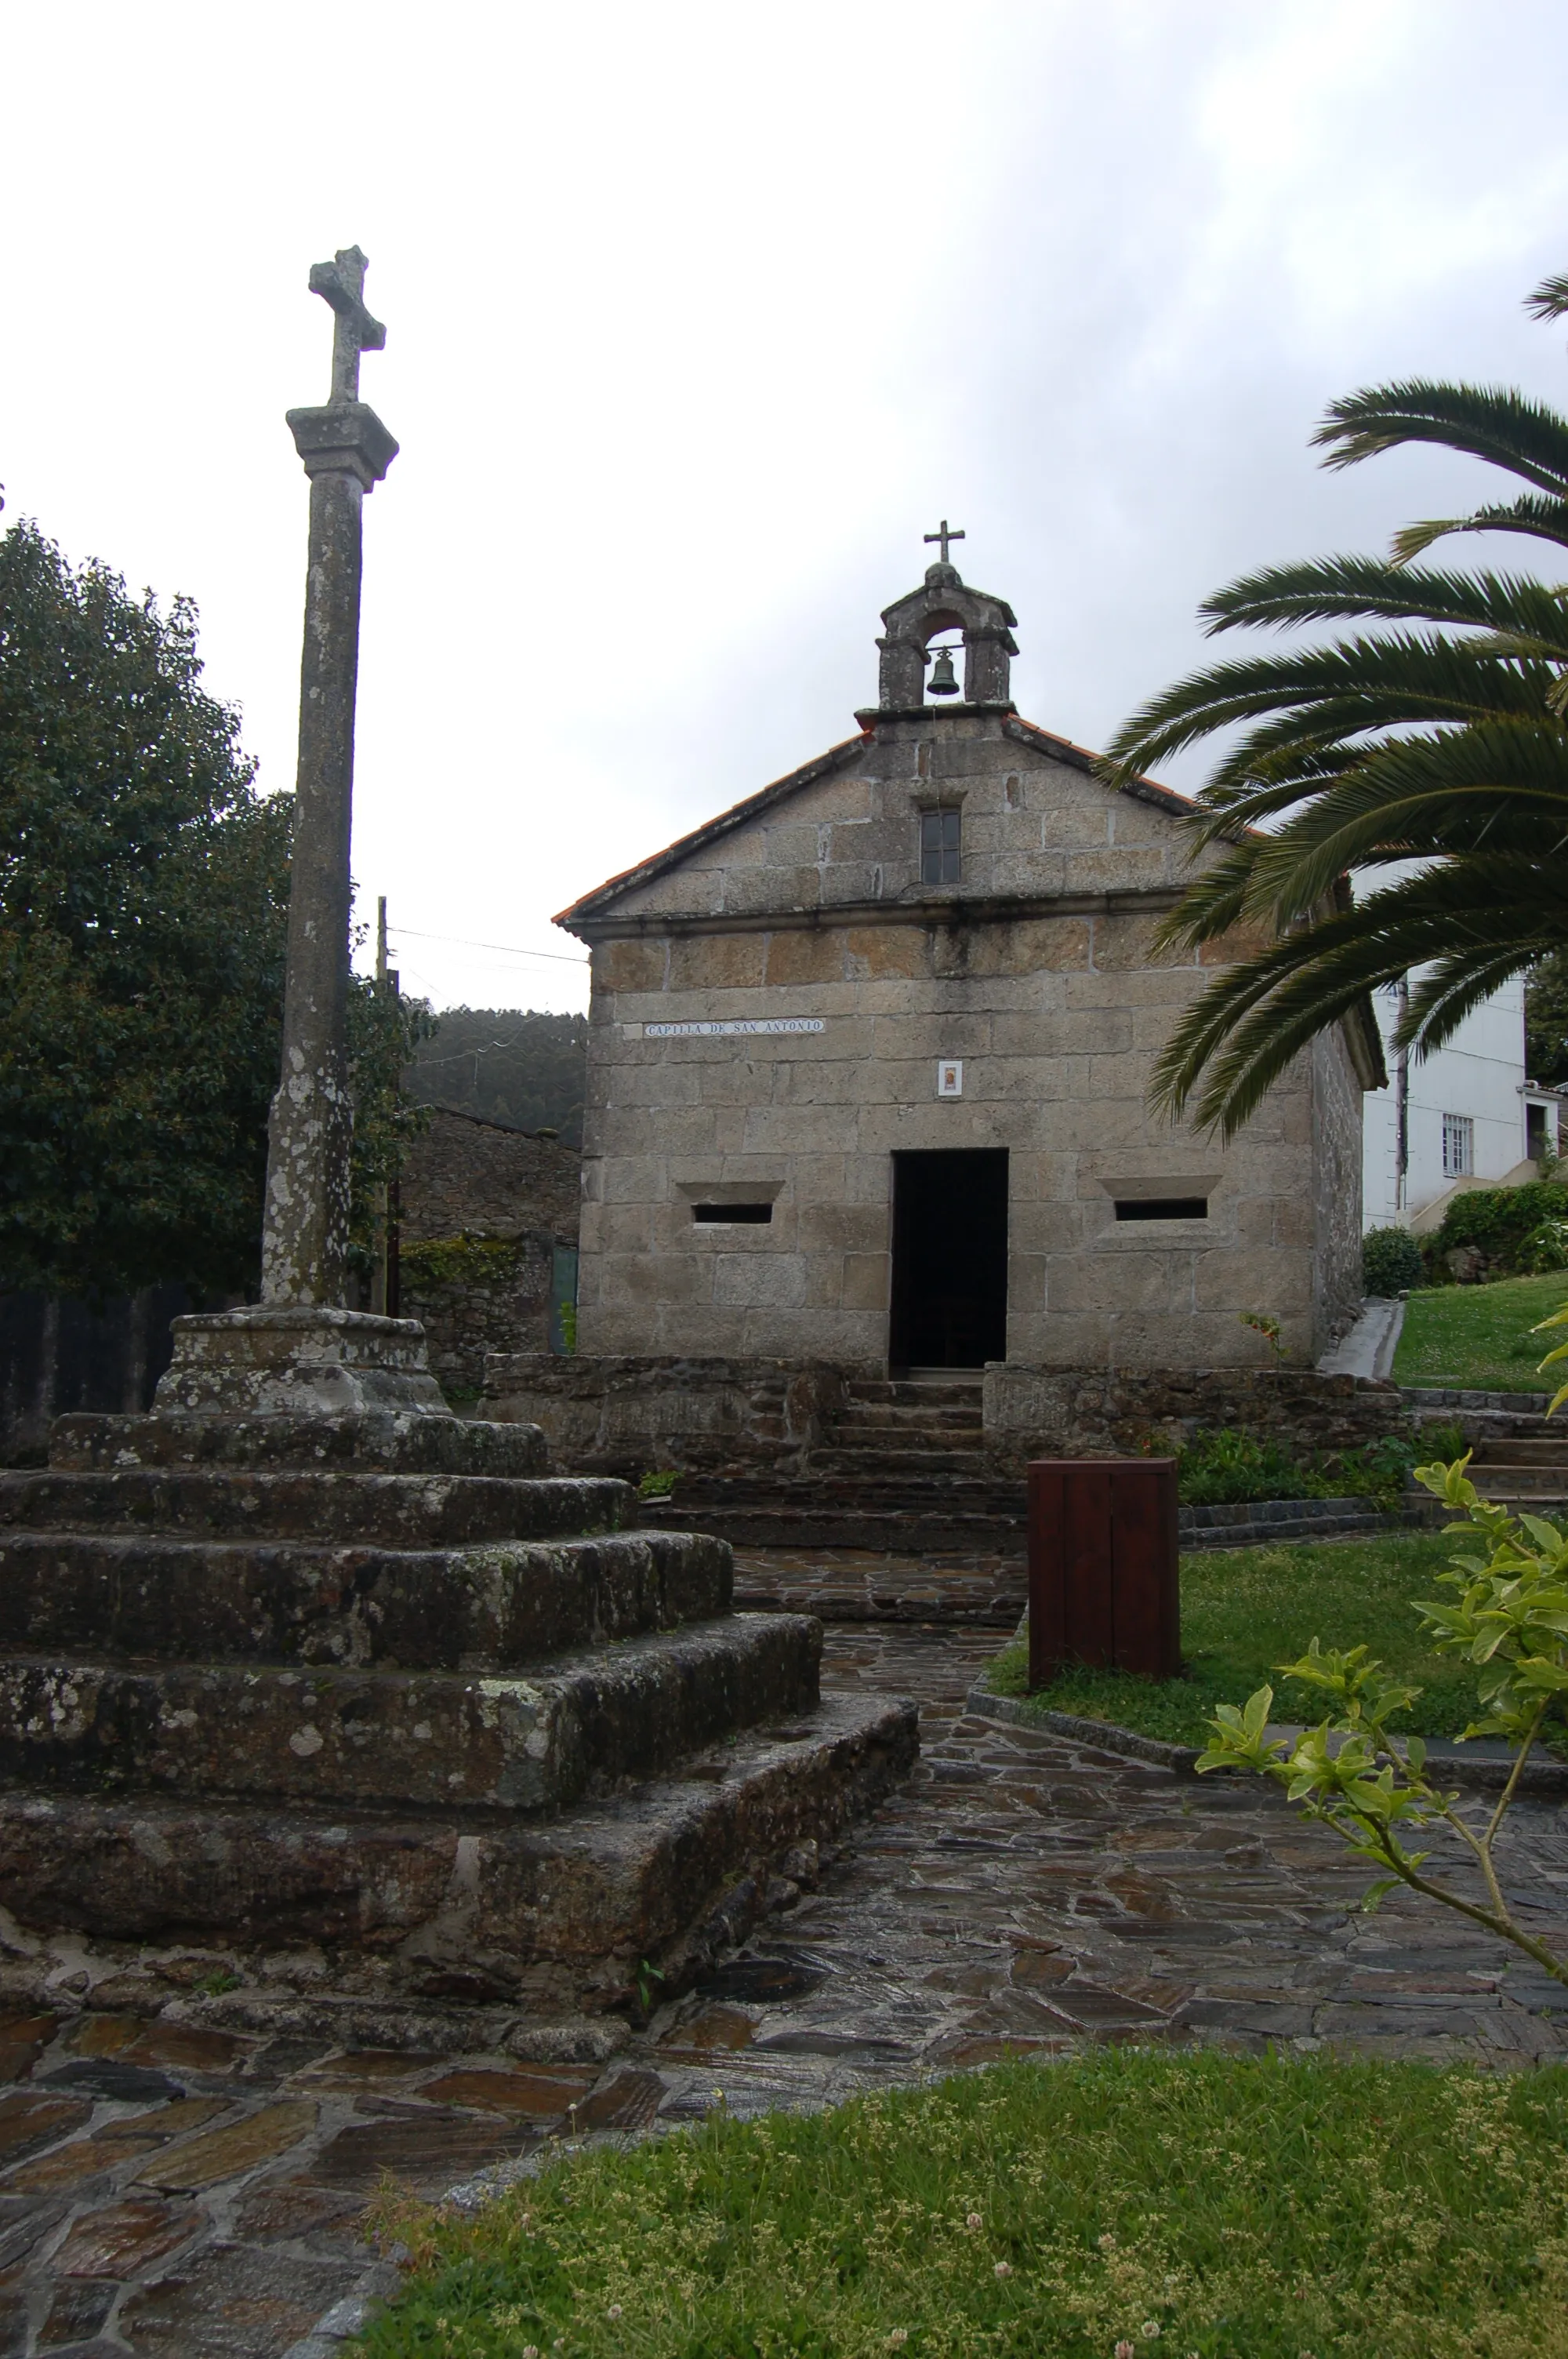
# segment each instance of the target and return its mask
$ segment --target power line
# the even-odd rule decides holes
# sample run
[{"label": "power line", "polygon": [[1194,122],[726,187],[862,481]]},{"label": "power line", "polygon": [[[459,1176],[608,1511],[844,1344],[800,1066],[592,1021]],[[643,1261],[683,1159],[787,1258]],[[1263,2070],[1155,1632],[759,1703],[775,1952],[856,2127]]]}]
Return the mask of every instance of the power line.
[{"label": "power line", "polygon": [[514,946],[496,944],[424,932],[418,929],[393,927],[389,930],[399,938],[406,938],[436,940],[461,947],[478,948],[531,958],[538,958],[570,963],[586,964],[590,962],[588,958],[566,953],[553,953]]}]

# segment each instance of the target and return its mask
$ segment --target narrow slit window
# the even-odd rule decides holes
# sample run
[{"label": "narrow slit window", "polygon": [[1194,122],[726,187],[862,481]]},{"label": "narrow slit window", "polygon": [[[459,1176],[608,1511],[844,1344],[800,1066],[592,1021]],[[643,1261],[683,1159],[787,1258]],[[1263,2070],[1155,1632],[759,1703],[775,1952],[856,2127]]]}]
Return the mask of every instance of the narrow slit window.
[{"label": "narrow slit window", "polygon": [[1201,1197],[1168,1197],[1115,1201],[1115,1218],[1119,1222],[1207,1219],[1207,1199]]},{"label": "narrow slit window", "polygon": [[959,882],[961,812],[957,809],[925,811],[921,815],[921,876],[922,884],[934,886]]},{"label": "narrow slit window", "polygon": [[696,1203],[692,1209],[694,1222],[698,1223],[718,1224],[759,1225],[771,1223],[773,1204],[770,1201],[760,1202]]},{"label": "narrow slit window", "polygon": [[1443,1165],[1444,1176],[1448,1178],[1469,1176],[1474,1172],[1474,1122],[1472,1117],[1445,1113],[1443,1117]]}]

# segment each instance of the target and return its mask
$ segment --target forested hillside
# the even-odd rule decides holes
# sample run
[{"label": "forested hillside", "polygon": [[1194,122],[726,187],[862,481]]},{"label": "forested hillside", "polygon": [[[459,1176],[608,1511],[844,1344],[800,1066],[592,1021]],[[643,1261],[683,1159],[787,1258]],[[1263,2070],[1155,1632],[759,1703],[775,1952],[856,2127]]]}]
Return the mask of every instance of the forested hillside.
[{"label": "forested hillside", "polygon": [[528,1131],[552,1126],[574,1148],[581,1146],[588,1021],[586,1016],[460,1007],[440,1012],[434,1037],[420,1043],[407,1081],[413,1095],[422,1103],[451,1108]]}]

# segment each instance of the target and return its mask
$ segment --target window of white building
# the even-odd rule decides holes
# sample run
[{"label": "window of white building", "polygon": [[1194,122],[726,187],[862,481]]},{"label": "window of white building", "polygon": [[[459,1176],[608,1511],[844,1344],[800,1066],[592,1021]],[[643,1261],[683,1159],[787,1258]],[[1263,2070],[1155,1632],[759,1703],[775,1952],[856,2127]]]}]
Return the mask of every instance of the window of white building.
[{"label": "window of white building", "polygon": [[1444,1177],[1452,1179],[1470,1175],[1474,1169],[1474,1119],[1466,1115],[1444,1114],[1443,1117],[1443,1166]]}]

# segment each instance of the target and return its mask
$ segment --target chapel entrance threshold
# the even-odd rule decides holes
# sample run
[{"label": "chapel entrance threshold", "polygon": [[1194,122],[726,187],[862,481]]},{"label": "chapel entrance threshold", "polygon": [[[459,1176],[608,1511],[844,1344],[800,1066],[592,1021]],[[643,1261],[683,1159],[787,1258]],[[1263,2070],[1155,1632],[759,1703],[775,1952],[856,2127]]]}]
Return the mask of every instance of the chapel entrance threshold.
[{"label": "chapel entrance threshold", "polygon": [[1006,1356],[1008,1185],[1008,1154],[1005,1148],[896,1152],[893,1157],[893,1261],[889,1345],[890,1373],[900,1375],[979,1370]]}]

